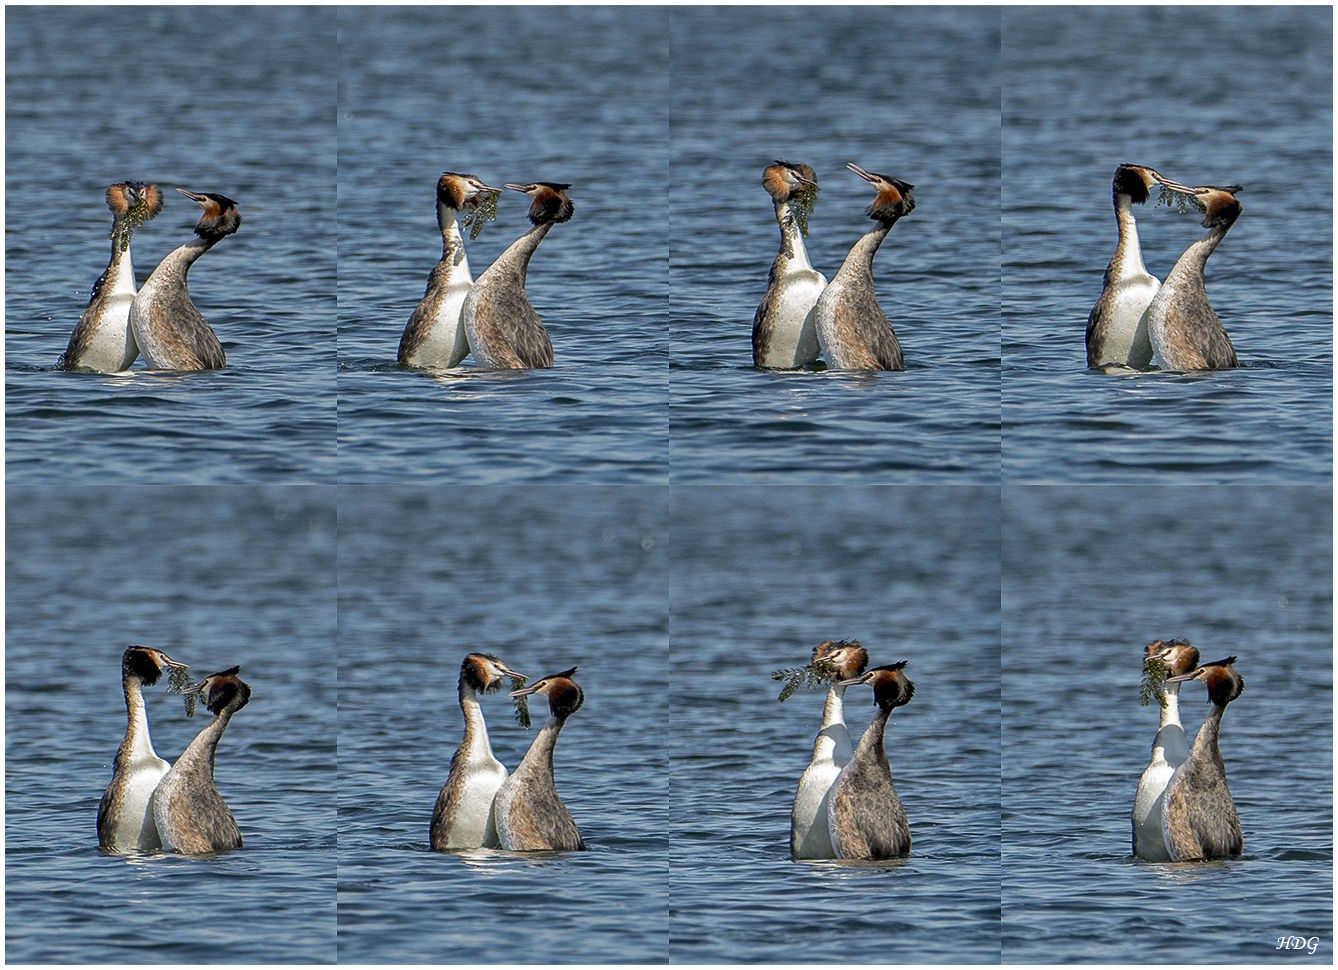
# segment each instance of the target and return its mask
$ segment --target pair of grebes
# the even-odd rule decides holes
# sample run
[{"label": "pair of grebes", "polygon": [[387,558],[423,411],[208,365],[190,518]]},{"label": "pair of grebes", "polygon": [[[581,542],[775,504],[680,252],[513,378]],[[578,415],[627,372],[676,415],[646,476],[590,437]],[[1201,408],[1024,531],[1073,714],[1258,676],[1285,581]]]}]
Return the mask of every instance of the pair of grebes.
[{"label": "pair of grebes", "polygon": [[543,696],[549,700],[550,716],[513,774],[493,755],[478,695],[497,692],[508,677],[514,684],[526,678],[493,654],[469,653],[461,663],[458,693],[465,726],[464,736],[451,761],[449,775],[436,800],[430,826],[430,847],[435,850],[499,848],[514,851],[578,851],[587,848],[573,819],[556,791],[553,769],[554,749],[563,723],[583,705],[584,692],[572,678],[577,668],[571,668],[510,692],[510,697]]},{"label": "pair of grebes", "polygon": [[[814,649],[809,669],[825,670],[830,681],[821,726],[815,740],[811,761],[800,780],[791,812],[790,848],[793,859],[832,859],[865,860],[891,858],[911,852],[910,825],[893,783],[884,745],[885,728],[892,710],[911,701],[915,686],[904,674],[905,661],[868,669],[868,653],[857,640],[825,641]],[[843,715],[843,697],[850,686],[872,685],[878,710],[854,748]]]},{"label": "pair of grebes", "polygon": [[769,274],[768,289],[755,314],[752,336],[754,365],[759,368],[794,369],[815,361],[821,356],[829,369],[904,371],[905,363],[899,341],[873,290],[872,267],[875,254],[897,220],[914,210],[913,185],[891,176],[869,172],[850,162],[846,167],[877,189],[877,196],[865,213],[878,224],[854,245],[831,283],[811,266],[803,241],[818,188],[815,172],[810,166],[777,160],[764,171],[762,185],[771,197],[781,234],[780,247]]},{"label": "pair of grebes", "polygon": [[90,301],[55,367],[60,370],[112,373],[127,370],[142,353],[149,369],[183,371],[223,368],[227,360],[217,336],[191,301],[187,288],[187,273],[196,260],[226,236],[236,232],[242,222],[234,201],[220,195],[176,189],[204,209],[195,231],[197,238],[166,255],[141,288],[137,286],[130,253],[131,238],[139,227],[159,214],[165,198],[157,186],[127,181],[109,186],[105,200],[113,215],[111,262],[94,285]]},{"label": "pair of grebes", "polygon": [[[1132,814],[1132,846],[1135,857],[1156,862],[1188,862],[1243,854],[1243,837],[1238,814],[1229,789],[1218,742],[1221,720],[1228,704],[1242,694],[1245,680],[1232,667],[1237,657],[1201,664],[1198,650],[1185,639],[1149,643],[1144,652],[1144,703],[1149,693],[1161,704],[1160,726],[1153,742],[1151,762],[1140,778]],[[1193,680],[1205,684],[1212,707],[1191,747],[1178,713],[1179,687]]]},{"label": "pair of grebes", "polygon": [[214,785],[215,750],[232,716],[250,701],[250,687],[238,678],[239,666],[222,671],[180,691],[184,695],[198,695],[215,716],[171,766],[156,754],[151,741],[143,687],[155,685],[165,671],[184,671],[188,665],[172,660],[161,650],[132,644],[122,655],[122,682],[128,716],[128,729],[113,762],[113,777],[100,801],[97,822],[100,849],[113,854],[143,853],[161,849],[187,854],[202,854],[240,847],[244,844],[236,820]]},{"label": "pair of grebes", "polygon": [[[1243,210],[1235,197],[1243,185],[1191,187],[1175,182],[1144,166],[1122,164],[1115,172],[1112,190],[1119,237],[1116,250],[1105,273],[1103,293],[1090,314],[1086,334],[1088,367],[1111,371],[1144,370],[1154,367],[1175,372],[1235,368],[1239,362],[1232,344],[1205,291],[1205,264]],[[1159,202],[1178,202],[1182,212],[1187,205],[1204,214],[1201,223],[1209,232],[1186,250],[1162,283],[1144,267],[1132,205],[1147,203],[1153,188],[1159,188]]]},{"label": "pair of grebes", "polygon": [[408,321],[399,345],[398,360],[401,365],[430,369],[456,368],[471,351],[478,366],[487,369],[521,369],[553,367],[554,357],[551,339],[525,293],[528,264],[540,243],[554,225],[570,220],[575,208],[565,191],[571,184],[544,182],[505,185],[506,189],[523,192],[533,200],[528,215],[533,227],[507,248],[476,281],[472,279],[456,215],[464,211],[474,239],[485,221],[490,218],[502,190],[487,185],[474,175],[445,172],[437,183],[437,218],[443,242],[442,257],[430,275],[424,295]]}]

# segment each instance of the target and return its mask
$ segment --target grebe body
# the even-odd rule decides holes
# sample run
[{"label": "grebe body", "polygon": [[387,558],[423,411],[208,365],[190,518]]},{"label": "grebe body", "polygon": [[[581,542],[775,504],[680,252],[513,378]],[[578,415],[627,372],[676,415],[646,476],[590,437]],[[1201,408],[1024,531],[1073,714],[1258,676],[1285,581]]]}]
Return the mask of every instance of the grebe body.
[{"label": "grebe body", "polygon": [[199,684],[181,693],[201,693],[215,719],[195,738],[160,782],[153,796],[154,817],[164,848],[184,854],[199,854],[241,847],[243,839],[233,814],[215,787],[214,778],[215,751],[230,718],[247,704],[251,695],[251,688],[238,678],[239,666],[210,676]]},{"label": "grebe body", "polygon": [[[1140,778],[1132,814],[1132,847],[1134,856],[1151,861],[1170,861],[1162,829],[1165,790],[1174,772],[1189,757],[1189,743],[1178,713],[1178,694],[1182,683],[1174,682],[1164,687],[1159,728],[1152,745],[1151,761]],[[1145,647],[1145,666],[1154,659],[1164,664],[1167,677],[1189,673],[1199,665],[1199,652],[1186,640],[1173,640],[1168,643],[1159,640]]]},{"label": "grebe body", "polygon": [[1132,204],[1146,204],[1155,180],[1155,172],[1143,166],[1123,164],[1116,169],[1112,185],[1113,203],[1117,222],[1118,242],[1105,274],[1101,296],[1090,313],[1086,333],[1087,362],[1090,369],[1116,365],[1145,370],[1151,365],[1153,353],[1148,331],[1147,310],[1161,283],[1145,269]]},{"label": "grebe body", "polygon": [[176,189],[201,205],[204,211],[195,231],[198,238],[168,254],[141,287],[132,304],[130,316],[135,338],[150,369],[175,370],[200,370],[222,368],[226,363],[224,351],[215,333],[191,301],[187,287],[187,273],[194,262],[224,237],[237,231],[242,220],[233,201],[217,194],[201,194]]},{"label": "grebe body", "polygon": [[1228,704],[1243,692],[1243,679],[1231,666],[1237,658],[1233,656],[1224,660],[1202,665],[1192,672],[1172,679],[1176,681],[1199,680],[1206,684],[1213,707],[1198,734],[1188,757],[1175,771],[1166,789],[1163,816],[1163,834],[1170,861],[1181,862],[1243,854],[1243,836],[1237,811],[1229,789],[1218,742],[1221,718]]},{"label": "grebe body", "polygon": [[1243,210],[1235,195],[1243,186],[1190,188],[1162,180],[1165,185],[1188,195],[1204,212],[1202,223],[1208,233],[1189,247],[1176,263],[1149,306],[1148,325],[1156,365],[1166,370],[1185,371],[1235,368],[1240,364],[1232,343],[1206,294],[1205,279],[1206,262]]},{"label": "grebe body", "polygon": [[886,724],[892,709],[909,702],[915,687],[901,672],[907,662],[903,662],[874,668],[849,681],[846,685],[873,684],[879,709],[861,738],[853,756],[841,771],[833,785],[829,797],[828,820],[832,844],[838,859],[882,859],[910,853],[911,837],[907,818],[892,781],[890,767],[883,745]]},{"label": "grebe body", "polygon": [[494,813],[494,801],[497,791],[508,776],[507,770],[492,753],[478,695],[498,691],[505,677],[522,677],[492,654],[470,653],[462,661],[458,690],[460,706],[464,716],[465,730],[464,736],[451,761],[448,778],[437,797],[430,826],[430,845],[435,850],[464,848],[495,847],[499,845]]},{"label": "grebe body", "polygon": [[137,291],[130,249],[133,233],[144,222],[151,220],[162,210],[163,196],[157,186],[133,182],[114,184],[107,189],[106,202],[113,215],[111,258],[107,268],[94,284],[90,301],[69,339],[67,348],[57,361],[55,369],[112,373],[127,370],[138,357],[139,351],[130,322],[130,310]]},{"label": "grebe body", "polygon": [[828,281],[810,265],[803,240],[805,221],[797,211],[818,189],[812,167],[777,161],[765,170],[762,184],[771,196],[781,234],[780,248],[771,266],[767,291],[755,314],[752,337],[755,367],[795,368],[818,358],[821,352],[816,326],[816,303]]},{"label": "grebe body", "polygon": [[462,316],[463,304],[473,284],[461,233],[457,221],[457,213],[463,209],[475,209],[484,195],[501,191],[484,184],[473,175],[446,172],[441,175],[437,187],[437,216],[443,242],[442,257],[430,275],[424,296],[409,319],[399,344],[398,359],[401,364],[415,367],[444,369],[457,366],[470,352]]},{"label": "grebe body", "polygon": [[553,770],[553,753],[558,735],[566,719],[583,704],[583,691],[571,678],[575,671],[574,667],[512,693],[512,697],[538,693],[548,697],[551,715],[516,770],[498,790],[495,805],[497,830],[503,848],[514,851],[580,851],[586,848],[576,824],[556,791]]},{"label": "grebe body", "polygon": [[833,369],[884,370],[905,370],[905,364],[899,341],[875,294],[872,278],[873,257],[897,220],[916,208],[910,191],[914,186],[892,177],[870,173],[849,162],[847,167],[878,189],[878,195],[865,213],[879,225],[862,237],[850,251],[837,274],[822,292],[816,307],[818,336],[827,366]]},{"label": "grebe body", "polygon": [[509,247],[477,280],[464,301],[462,315],[468,343],[479,366],[486,369],[515,369],[552,367],[554,359],[551,340],[539,317],[526,296],[525,287],[529,262],[537,247],[552,227],[571,218],[575,207],[565,193],[570,184],[540,183],[521,185],[507,183],[505,188],[527,193],[533,200],[529,213],[533,228]]},{"label": "grebe body", "polygon": [[99,804],[97,823],[100,848],[111,853],[144,852],[160,848],[162,843],[156,826],[152,809],[152,795],[171,765],[156,754],[152,745],[142,687],[156,684],[164,669],[188,667],[172,660],[162,651],[141,646],[130,646],[122,656],[122,679],[128,718],[128,727],[113,764],[113,777]]},{"label": "grebe body", "polygon": [[826,660],[837,668],[837,678],[828,689],[822,724],[815,739],[811,761],[800,779],[792,809],[790,842],[793,859],[827,859],[836,857],[827,822],[830,789],[841,771],[853,755],[853,747],[843,713],[843,700],[847,687],[842,681],[858,677],[868,665],[867,652],[855,641],[826,641],[813,650],[813,661]]}]

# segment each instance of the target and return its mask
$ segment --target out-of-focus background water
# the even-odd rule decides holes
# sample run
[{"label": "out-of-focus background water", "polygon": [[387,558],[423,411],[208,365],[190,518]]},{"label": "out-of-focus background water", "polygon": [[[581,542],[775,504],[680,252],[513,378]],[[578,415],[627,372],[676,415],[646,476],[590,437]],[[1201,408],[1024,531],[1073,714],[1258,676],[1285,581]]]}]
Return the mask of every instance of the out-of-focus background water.
[{"label": "out-of-focus background water", "polygon": [[[8,482],[187,483],[334,482],[335,469],[335,237],[334,10],[329,7],[14,7],[5,9],[6,81],[5,341],[6,469]],[[188,278],[192,300],[216,331],[229,358],[226,370],[188,374],[151,373],[141,359],[127,375],[52,372],[110,255],[106,186],[128,180],[157,183],[165,192],[164,210],[135,234],[132,255],[141,284],[165,254],[191,240],[201,209],[172,188],[223,194],[237,202],[243,226],[201,258]]]},{"label": "out-of-focus background water", "polygon": [[[35,488],[11,485],[6,492],[5,799],[5,958],[8,963],[317,963],[335,960],[335,874],[336,868],[335,495],[332,487]],[[193,682],[237,664],[253,692],[249,704],[231,720],[216,753],[215,784],[239,823],[245,846],[209,859],[159,853],[124,857],[101,855],[95,816],[127,723],[120,673],[121,653],[132,643],[159,647],[189,667]],[[165,682],[145,691],[154,747],[160,756],[172,762],[211,718],[201,707],[187,720],[181,698],[168,695]]]},{"label": "out-of-focus background water", "polygon": [[[1091,7],[1003,7],[1003,112],[1004,480],[1008,482],[1330,482],[1332,466],[1332,9],[1325,7]],[[1242,367],[1231,371],[1110,376],[1086,370],[1084,330],[1117,239],[1109,185],[1118,164],[1144,164],[1189,185],[1244,183],[1242,215],[1207,264],[1207,292],[1241,358]],[[1151,204],[1135,208],[1145,265],[1162,280],[1183,251],[1205,233],[1195,216]]]},{"label": "out-of-focus background water", "polygon": [[[671,231],[670,470],[676,482],[998,482],[999,467],[999,10],[986,7],[685,7],[675,9],[671,58],[675,95],[670,127]],[[765,372],[752,368],[751,329],[780,240],[771,199],[760,184],[763,170],[777,158],[813,166],[822,187],[805,244],[812,264],[830,280],[851,248],[874,224],[863,213],[874,197],[867,182],[845,168],[848,162],[913,183],[916,209],[893,227],[874,260],[874,287],[902,345],[908,368],[903,373]]]},{"label": "out-of-focus background water", "polygon": [[[343,483],[651,482],[667,477],[666,400],[670,281],[667,270],[666,208],[677,187],[667,172],[669,119],[675,99],[667,57],[675,10],[651,7],[344,7],[339,12],[339,314],[340,476]],[[437,178],[445,170],[475,174],[488,183],[568,182],[575,215],[549,232],[530,262],[526,292],[555,344],[553,370],[481,372],[468,357],[461,367],[435,374],[399,368],[395,358],[401,334],[442,251],[434,198]],[[495,219],[466,248],[475,279],[530,226],[526,196],[507,190]]]},{"label": "out-of-focus background water", "polygon": [[[1026,487],[1003,489],[1003,958],[1006,963],[1332,963],[1332,501],[1328,487]],[[1138,706],[1143,647],[1152,640],[1188,637],[1206,662],[1234,654],[1246,688],[1224,714],[1219,744],[1246,841],[1242,858],[1183,864],[1146,863],[1131,857],[1131,805],[1158,726],[1158,709]],[[1181,721],[1192,738],[1210,709],[1202,685],[1188,684],[1180,692]],[[1280,937],[1318,938],[1316,952],[1277,949]]]}]

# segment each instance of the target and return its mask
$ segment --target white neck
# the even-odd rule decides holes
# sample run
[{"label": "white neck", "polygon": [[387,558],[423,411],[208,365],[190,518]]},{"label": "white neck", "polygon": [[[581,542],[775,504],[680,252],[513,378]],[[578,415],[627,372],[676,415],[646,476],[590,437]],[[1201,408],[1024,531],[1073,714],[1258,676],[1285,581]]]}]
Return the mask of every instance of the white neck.
[{"label": "white neck", "polygon": [[147,760],[158,760],[151,742],[146,708],[142,693],[140,681],[136,676],[127,680],[125,687],[126,702],[129,719],[127,735],[130,742],[130,756],[132,762]]}]

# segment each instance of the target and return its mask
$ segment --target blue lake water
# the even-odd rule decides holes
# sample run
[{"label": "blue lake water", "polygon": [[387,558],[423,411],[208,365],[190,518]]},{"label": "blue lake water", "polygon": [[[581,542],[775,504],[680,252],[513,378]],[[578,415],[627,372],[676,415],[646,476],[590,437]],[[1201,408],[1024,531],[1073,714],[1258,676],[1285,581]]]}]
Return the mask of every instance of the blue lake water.
[{"label": "blue lake water", "polygon": [[[670,654],[660,662],[675,685],[673,731],[665,734],[673,782],[670,960],[676,963],[996,963],[999,958],[999,603],[997,487],[862,488],[692,486],[672,492]],[[791,804],[822,719],[823,696],[805,690],[781,704],[771,670],[803,666],[823,639],[860,639],[873,666],[904,660],[916,694],[890,717],[884,748],[911,827],[911,855],[879,863],[792,862],[788,843]],[[858,737],[876,710],[866,689],[850,688],[844,706],[852,737]]]},{"label": "blue lake water", "polygon": [[[1326,7],[1006,8],[1004,12],[1003,131],[1004,480],[1008,482],[1330,482],[1332,466],[1332,11]],[[1085,370],[1084,331],[1117,238],[1109,189],[1113,171],[1122,162],[1145,164],[1189,185],[1244,183],[1243,214],[1207,264],[1207,292],[1242,358],[1241,369],[1199,374],[1152,373],[1112,377]],[[1194,217],[1150,205],[1136,208],[1144,262],[1159,280],[1203,230]]]},{"label": "blue lake water", "polygon": [[[669,930],[666,834],[677,821],[668,800],[667,757],[678,720],[662,675],[668,637],[668,513],[662,489],[582,486],[389,488],[340,488],[340,558],[339,961],[345,963],[641,963],[662,961]],[[460,660],[474,649],[494,653],[531,680],[575,666],[586,702],[566,723],[555,750],[555,785],[590,847],[588,852],[537,856],[493,850],[439,854],[428,849],[428,821],[463,731],[457,689]],[[546,704],[531,702],[533,729],[521,730],[505,696],[482,698],[493,752],[513,770],[546,719]]]},{"label": "blue lake water", "polygon": [[[693,482],[998,482],[999,466],[999,224],[994,214],[999,184],[999,12],[997,8],[778,7],[769,8],[676,8],[671,58],[676,96],[670,131],[670,168],[677,188],[670,216],[669,268],[671,273],[670,466],[674,480]],[[805,245],[814,267],[831,279],[853,245],[872,225],[863,212],[873,199],[867,183],[845,168],[848,162],[913,183],[916,209],[895,225],[874,259],[874,286],[903,347],[908,369],[902,373],[762,372],[751,367],[751,327],[780,240],[771,200],[760,184],[763,169],[776,158],[812,165],[822,186]]]},{"label": "blue lake water", "polygon": [[[6,8],[6,960],[13,963],[238,963],[1332,963],[1332,18],[1329,8],[354,7]],[[1108,183],[1125,160],[1194,184],[1244,182],[1244,213],[1208,264],[1208,291],[1243,359],[1233,372],[1107,376],[1086,371],[1082,332],[1116,240]],[[220,745],[217,779],[246,836],[245,849],[212,859],[101,857],[93,819],[125,724],[118,659],[130,642],[158,645],[202,675],[238,663],[255,693]],[[564,181],[577,209],[534,254],[526,289],[556,346],[552,370],[424,373],[397,366],[398,339],[441,252],[433,189],[442,170],[471,172],[491,184]],[[428,851],[428,818],[462,731],[456,691],[461,657],[489,650],[533,678],[575,665],[587,698],[556,746],[556,782],[591,851],[559,855]],[[917,203],[876,255],[874,286],[906,352],[905,373],[765,372],[752,367],[750,330],[779,238],[761,171],[777,157],[813,166],[821,186],[806,249],[829,279],[868,227],[869,187],[846,163],[912,182]],[[915,841],[909,857],[874,865],[789,860],[789,808],[823,714],[817,690],[778,703],[771,670],[802,665],[820,640],[859,638],[877,664],[907,659],[916,697],[891,717],[885,746]],[[198,212],[173,186],[234,197],[245,222],[191,271],[191,294],[226,347],[228,368],[201,374],[72,375],[51,370],[108,259],[106,185],[130,179],[159,183],[169,199],[133,244],[139,278],[190,235]],[[1246,834],[1245,857],[1199,865],[1148,865],[1129,857],[1129,809],[1157,719],[1135,700],[1144,643],[1187,635],[1210,657],[1236,653],[1248,687],[1225,715],[1221,745]],[[1202,230],[1188,214],[1138,209],[1145,263],[1161,277]],[[494,222],[466,244],[475,277],[529,227],[525,198],[506,191]],[[148,701],[158,753],[176,756],[206,722],[158,691]],[[483,699],[494,752],[514,768],[537,733],[520,729],[504,696]],[[845,709],[857,735],[875,708],[856,688]],[[1181,710],[1192,732],[1208,709],[1188,690]],[[1319,940],[1315,952],[1276,949],[1279,936]],[[152,58],[123,42],[150,35]]]},{"label": "blue lake water", "polygon": [[[488,484],[519,481],[652,482],[667,478],[666,379],[669,316],[664,213],[671,193],[664,171],[671,90],[666,58],[670,13],[662,8],[591,8],[349,7],[340,9],[339,162],[339,458],[341,483],[414,482]],[[435,181],[444,170],[473,173],[491,185],[540,181],[570,183],[575,216],[549,233],[529,265],[527,293],[555,344],[555,368],[530,372],[483,372],[468,358],[462,367],[435,376],[397,366],[398,340],[442,251],[435,206]],[[466,247],[475,278],[529,227],[526,197],[506,191],[494,222]]]},{"label": "blue lake water", "polygon": [[[6,474],[9,482],[188,483],[335,482],[335,237],[334,14],[332,8],[98,8],[15,8],[5,11],[6,71]],[[226,370],[182,375],[149,373],[141,359],[128,376],[51,372],[110,254],[105,187],[125,179],[158,183],[167,196],[163,212],[136,234],[131,251],[141,283],[166,253],[192,239],[200,208],[171,189],[221,193],[239,203],[243,226],[200,259],[189,276],[191,298],[219,335],[229,360]],[[148,42],[153,56],[132,55],[126,47]]]},{"label": "blue lake water", "polygon": [[[334,488],[180,487],[154,489],[152,503],[130,488],[9,486],[6,497],[5,957],[8,963],[309,963],[335,960],[336,775],[335,604],[335,499]],[[95,815],[127,722],[119,675],[121,653],[131,642],[156,646],[190,667],[194,680],[238,664],[252,699],[231,721],[216,753],[215,783],[237,819],[245,846],[209,860],[159,853],[127,857],[105,857],[99,853]],[[153,741],[159,755],[172,761],[209,720],[202,708],[188,721],[180,698],[168,696],[164,685],[145,691]]]},{"label": "blue lake water", "polygon": [[[1003,958],[1006,963],[1332,963],[1332,503],[1329,488],[1277,487],[1005,487],[1003,497]],[[1234,654],[1246,688],[1225,712],[1219,744],[1244,833],[1244,857],[1200,863],[1161,864],[1138,861],[1130,855],[1130,811],[1158,724],[1157,709],[1138,705],[1143,646],[1155,639],[1190,638],[1206,662]],[[1210,709],[1201,685],[1184,687],[1179,707],[1187,733],[1194,735]],[[1277,949],[1279,937],[1318,938],[1316,952]]]},{"label": "blue lake water", "polygon": [[[998,490],[955,488],[948,503],[907,490],[802,488],[784,496],[759,487],[619,488],[537,487],[340,489],[340,960],[487,962],[879,962],[890,952],[912,962],[990,961],[998,958]],[[532,677],[576,664],[587,702],[565,726],[556,751],[556,782],[591,851],[535,860],[500,851],[437,855],[427,849],[427,821],[462,729],[455,695],[460,657],[471,649],[489,650]],[[896,714],[887,745],[917,843],[910,859],[883,865],[794,864],[788,858],[788,810],[822,713],[816,692],[778,705],[771,669],[802,664],[822,638],[861,637],[878,663],[910,659],[918,688],[914,703]],[[512,768],[534,736],[516,727],[505,699],[484,699],[493,749]],[[861,731],[874,706],[851,699],[850,720]],[[507,933],[478,933],[478,926],[501,917]],[[889,932],[850,933],[876,924]]]}]

